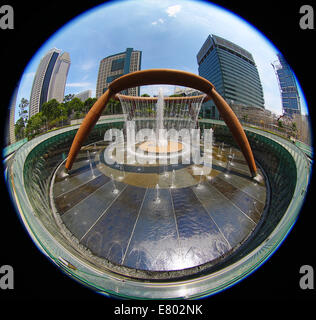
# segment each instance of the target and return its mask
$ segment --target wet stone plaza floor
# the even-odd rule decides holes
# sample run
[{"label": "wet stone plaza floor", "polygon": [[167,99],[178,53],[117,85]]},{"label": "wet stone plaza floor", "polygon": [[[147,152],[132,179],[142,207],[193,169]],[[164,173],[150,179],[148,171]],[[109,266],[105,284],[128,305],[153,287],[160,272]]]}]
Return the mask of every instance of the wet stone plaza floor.
[{"label": "wet stone plaza floor", "polygon": [[263,172],[259,169],[258,179],[252,179],[243,155],[236,149],[221,142],[213,146],[212,170],[206,175],[197,174],[197,164],[177,164],[151,165],[107,163],[104,156],[105,142],[100,142],[82,148],[68,176],[62,174],[64,165],[59,167],[53,179],[51,199],[56,212],[63,224],[82,247],[86,248],[96,257],[107,260],[116,265],[140,270],[157,271],[172,271],[195,267],[218,260],[237,249],[252,233],[261,219],[267,205],[268,194]]}]

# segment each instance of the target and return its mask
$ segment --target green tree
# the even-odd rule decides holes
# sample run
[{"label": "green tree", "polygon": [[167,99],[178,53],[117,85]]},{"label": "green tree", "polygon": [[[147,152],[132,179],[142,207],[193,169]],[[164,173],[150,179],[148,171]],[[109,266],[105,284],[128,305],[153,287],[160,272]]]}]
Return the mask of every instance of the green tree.
[{"label": "green tree", "polygon": [[67,110],[64,104],[60,104],[57,108],[57,112],[58,116],[54,118],[54,119],[49,122],[49,126],[51,127],[62,126],[66,124],[67,124],[68,120],[68,115]]},{"label": "green tree", "polygon": [[173,94],[168,97],[182,97],[185,95],[181,94]]},{"label": "green tree", "polygon": [[84,110],[84,103],[78,98],[73,98],[72,100],[67,103],[67,108],[69,112],[70,110],[70,114],[74,112],[83,112]]},{"label": "green tree", "polygon": [[23,118],[19,118],[15,124],[15,134],[16,140],[19,140],[24,138],[25,136],[25,132],[24,134],[25,128],[25,124]]},{"label": "green tree", "polygon": [[59,117],[66,117],[68,116],[67,111],[67,109],[64,104],[60,104],[58,107],[58,113]]},{"label": "green tree", "polygon": [[60,104],[56,99],[52,99],[47,102],[43,103],[42,107],[41,108],[42,115],[49,121],[51,121],[55,119],[59,116],[59,112],[58,107]]},{"label": "green tree", "polygon": [[119,101],[112,98],[111,98],[108,103],[104,112],[106,114],[115,114],[119,112],[120,108],[121,108],[120,103]]},{"label": "green tree", "polygon": [[84,105],[85,113],[87,113],[91,108],[97,100],[97,98],[93,98],[89,97],[88,99],[84,101]]},{"label": "green tree", "polygon": [[75,95],[73,94],[69,94],[65,96],[63,100],[64,103],[66,103],[70,101],[74,98]]},{"label": "green tree", "polygon": [[66,112],[66,115],[69,117],[71,114],[72,113],[71,106],[70,102],[64,102],[59,105],[59,106],[63,108]]},{"label": "green tree", "polygon": [[28,113],[27,109],[29,105],[29,101],[27,99],[23,98],[22,98],[20,103],[19,106],[19,117],[23,119],[24,123],[24,125],[27,121],[28,117]]},{"label": "green tree", "polygon": [[283,128],[283,122],[280,120],[278,120],[278,124],[279,128]]},{"label": "green tree", "polygon": [[291,131],[293,136],[297,137],[298,132],[296,123],[294,122],[292,122],[291,127]]},{"label": "green tree", "polygon": [[146,93],[145,93],[140,96],[142,97],[150,97],[150,95]]},{"label": "green tree", "polygon": [[23,98],[22,98],[20,103],[18,107],[19,108],[18,113],[20,118],[19,118],[15,124],[15,136],[17,140],[23,139],[25,136],[25,128],[28,118],[28,113],[27,109],[29,105],[29,101],[27,99]]},{"label": "green tree", "polygon": [[121,114],[123,113],[121,104],[119,100],[115,100],[114,105],[114,114]]},{"label": "green tree", "polygon": [[243,115],[242,119],[244,120],[242,121],[248,122],[248,115],[246,114],[244,115]]},{"label": "green tree", "polygon": [[29,139],[34,137],[34,136],[38,134],[42,131],[45,124],[45,117],[41,111],[30,118],[28,122],[25,130],[25,134],[28,138]]}]

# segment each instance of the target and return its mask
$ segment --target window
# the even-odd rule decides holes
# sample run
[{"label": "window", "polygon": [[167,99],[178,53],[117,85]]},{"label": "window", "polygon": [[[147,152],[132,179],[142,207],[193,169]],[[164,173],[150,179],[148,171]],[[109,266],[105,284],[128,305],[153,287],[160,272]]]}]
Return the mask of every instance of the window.
[{"label": "window", "polygon": [[124,59],[122,58],[114,60],[112,62],[111,68],[111,72],[120,70],[124,69]]}]

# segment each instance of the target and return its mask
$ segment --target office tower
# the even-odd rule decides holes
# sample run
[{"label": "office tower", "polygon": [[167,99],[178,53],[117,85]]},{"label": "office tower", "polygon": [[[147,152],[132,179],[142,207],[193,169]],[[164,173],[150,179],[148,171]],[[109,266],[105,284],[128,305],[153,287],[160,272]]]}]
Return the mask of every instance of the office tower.
[{"label": "office tower", "polygon": [[[228,103],[231,104],[264,108],[264,102],[263,91],[256,64],[251,53],[237,45],[223,38],[213,35],[209,35],[199,51],[197,55],[198,69],[199,75],[209,80]],[[219,118],[218,112],[211,100],[202,107],[210,112],[210,117]]]},{"label": "office tower", "polygon": [[11,99],[8,111],[8,116],[6,120],[5,127],[6,125],[5,136],[5,145],[9,145],[14,143],[16,142],[15,131],[15,120],[16,103],[20,82],[19,82],[16,87],[11,98]]},{"label": "office tower", "polygon": [[67,77],[71,61],[70,62],[70,57],[68,52],[63,52],[58,58],[55,65],[52,75],[51,81],[49,87],[47,102],[48,101],[52,99],[56,99],[58,102],[62,102],[64,98],[64,94],[66,82]]},{"label": "office tower", "polygon": [[203,94],[201,91],[191,88],[175,87],[174,92],[175,95],[190,96],[195,96]]},{"label": "office tower", "polygon": [[[125,74],[132,72],[137,71],[141,69],[141,51],[133,50],[133,48],[127,48],[125,52],[118,53],[107,57],[101,60],[99,68],[96,90],[96,97],[98,98],[107,90],[110,83],[114,80]],[[127,89],[124,93],[128,95],[136,96],[140,96],[140,87],[136,88],[131,88]]]},{"label": "office tower", "polygon": [[52,99],[56,99],[57,101],[62,102],[64,97],[64,93],[67,76],[71,61],[70,60],[69,53],[65,52],[61,55],[61,50],[54,48],[49,50],[41,60],[37,69],[34,79],[30,99],[29,116],[31,117],[40,111],[42,104]]},{"label": "office tower", "polygon": [[300,98],[299,95],[297,85],[294,74],[288,64],[284,58],[281,54],[277,54],[278,60],[272,64],[276,73],[279,85],[281,95],[283,112],[284,115],[291,117],[295,114],[301,114]]},{"label": "office tower", "polygon": [[88,98],[92,98],[92,90],[87,90],[80,92],[73,97],[78,98],[83,102],[85,102]]},{"label": "office tower", "polygon": [[15,118],[16,102],[18,91],[18,87],[17,87],[14,92],[13,96],[12,96],[10,105],[9,114],[9,139],[8,144],[12,144],[16,142],[15,133]]}]

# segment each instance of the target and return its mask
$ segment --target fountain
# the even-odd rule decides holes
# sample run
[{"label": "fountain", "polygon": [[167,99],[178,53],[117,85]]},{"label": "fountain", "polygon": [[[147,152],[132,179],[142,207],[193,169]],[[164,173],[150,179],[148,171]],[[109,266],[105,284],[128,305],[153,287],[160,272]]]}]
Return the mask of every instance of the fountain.
[{"label": "fountain", "polygon": [[167,167],[167,165],[163,165],[163,176],[165,177],[169,177],[169,173]]},{"label": "fountain", "polygon": [[[296,192],[297,177],[303,181],[306,176],[305,158],[298,152],[293,159],[287,154],[295,147],[285,141],[280,142],[281,148],[275,148],[278,142],[270,139],[267,134],[250,132],[251,143],[260,148],[263,166],[258,167],[259,174],[252,181],[246,173],[247,163],[251,173],[256,172],[249,159],[243,158],[244,152],[233,146],[225,123],[201,119],[197,123],[197,116],[204,97],[164,97],[160,91],[158,97],[119,97],[127,121],[135,122],[137,129],[147,128],[153,131],[152,140],[134,140],[134,147],[147,143],[155,143],[153,150],[144,147],[144,153],[155,153],[169,161],[163,164],[142,164],[138,160],[128,161],[128,151],[125,144],[123,163],[117,166],[104,157],[104,150],[116,141],[104,142],[101,137],[109,130],[125,129],[123,121],[113,118],[97,123],[94,131],[87,138],[91,146],[96,140],[98,145],[96,154],[87,153],[89,163],[83,160],[82,152],[77,160],[73,152],[66,167],[61,150],[70,145],[74,128],[67,128],[39,137],[38,144],[28,143],[16,152],[10,170],[13,194],[19,205],[24,222],[40,245],[47,244],[43,249],[52,257],[61,257],[77,267],[75,276],[81,281],[102,292],[126,297],[147,298],[198,298],[225,288],[256,268],[259,260],[264,261],[282,239],[294,220],[296,212],[289,216],[290,201],[301,198],[301,189]],[[192,157],[188,163],[174,164],[169,162],[173,155],[179,153],[179,148],[166,153],[163,145],[171,141],[170,137],[159,137],[159,130],[196,128],[198,124],[203,131],[216,127],[218,146],[214,151],[226,156],[230,179],[224,179],[226,162],[220,166],[215,158],[211,174],[201,170],[199,177],[191,173],[198,170],[200,164],[193,164]],[[212,147],[205,146],[205,142],[195,140],[191,145],[204,144],[204,154],[212,155]],[[66,168],[69,173],[66,179],[59,175]],[[123,86],[115,86],[111,93],[120,92]],[[118,147],[111,160],[117,160],[117,152],[121,142],[117,142]],[[181,138],[177,142],[185,148],[185,141]],[[79,133],[84,133],[89,117]],[[36,167],[40,170],[41,176],[34,174]],[[295,165],[297,155],[301,167]],[[232,158],[238,159],[232,168]],[[204,90],[213,95],[215,90]],[[76,139],[74,145],[81,146]],[[121,180],[122,170],[125,178]],[[54,224],[49,223],[54,217]],[[57,248],[56,242],[62,243]],[[158,81],[166,79],[161,76]]]},{"label": "fountain", "polygon": [[161,200],[159,196],[159,186],[160,185],[156,184],[156,196],[154,202],[156,203],[160,203]]},{"label": "fountain", "polygon": [[199,180],[199,181],[197,185],[197,188],[200,188],[198,189],[202,188],[203,175],[200,171]]},{"label": "fountain", "polygon": [[221,146],[219,144],[218,146],[218,157],[221,158],[223,157],[222,153],[223,151]]},{"label": "fountain", "polygon": [[161,147],[165,150],[165,148],[168,143],[163,131],[164,131],[164,100],[163,91],[161,87],[159,90],[158,98],[156,106],[156,149],[157,147],[159,151]]},{"label": "fountain", "polygon": [[87,150],[87,156],[90,168],[91,174],[92,174],[92,178],[95,178],[95,176],[92,163],[90,156],[89,150]]},{"label": "fountain", "polygon": [[175,188],[175,170],[173,169],[171,177],[171,183],[170,188]]},{"label": "fountain", "polygon": [[118,178],[118,180],[123,180],[125,178],[125,174],[124,165],[123,164],[119,164],[120,172],[121,173]]},{"label": "fountain", "polygon": [[118,194],[119,192],[119,190],[117,189],[113,175],[112,173],[111,176],[111,180],[113,188],[112,191],[113,194]]},{"label": "fountain", "polygon": [[[126,124],[126,129],[132,131],[131,127],[136,133],[135,144],[129,136],[126,137],[128,143],[130,141],[138,146],[129,148],[129,151],[133,153],[140,158],[150,161],[154,157],[162,163],[166,162],[173,157],[177,157],[177,153],[184,152],[189,153],[188,144],[178,139],[178,134],[182,129],[189,130],[195,128],[198,114],[203,101],[206,96],[202,94],[197,96],[180,97],[164,97],[162,88],[159,88],[157,97],[134,97],[116,94],[121,103]],[[127,155],[127,159],[132,159],[134,155],[131,156]],[[174,131],[170,133],[171,128]]]},{"label": "fountain", "polygon": [[235,155],[235,154],[231,152],[228,157],[229,161],[229,163],[232,167],[234,165],[233,162]]}]

